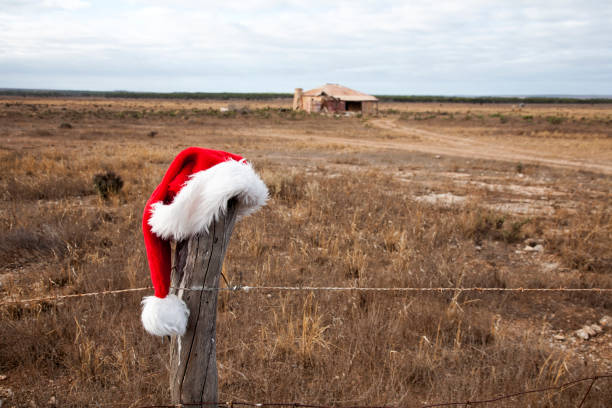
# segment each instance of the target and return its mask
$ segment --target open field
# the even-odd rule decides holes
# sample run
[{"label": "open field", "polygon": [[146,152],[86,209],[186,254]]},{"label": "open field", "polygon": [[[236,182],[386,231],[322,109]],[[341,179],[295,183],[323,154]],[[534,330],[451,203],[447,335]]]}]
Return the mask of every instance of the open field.
[{"label": "open field", "polygon": [[[233,284],[386,287],[449,287],[612,288],[612,105],[510,105],[381,103],[379,117],[332,117],[290,112],[291,99],[228,102],[236,108],[222,113],[228,101],[16,98],[0,98],[0,300],[150,286],[140,227],[142,208],[175,154],[190,145],[230,151],[249,158],[269,186],[271,198],[266,208],[237,224],[225,263],[225,274]],[[586,342],[575,338],[574,331],[612,313],[611,294],[517,293],[401,294],[237,292],[221,294],[218,327],[219,394],[223,400],[288,401],[343,405],[388,405],[411,407],[437,402],[474,399],[562,383],[585,376],[612,372],[612,326]],[[146,335],[139,322],[141,292],[52,302],[0,306],[0,397],[7,406],[142,406],[169,403],[166,368],[169,342]],[[575,406],[589,383],[558,392],[534,394],[498,406]],[[123,191],[103,200],[94,189],[93,175],[111,170],[124,179]],[[595,385],[584,407],[607,407],[612,399],[612,383],[601,380]]]}]

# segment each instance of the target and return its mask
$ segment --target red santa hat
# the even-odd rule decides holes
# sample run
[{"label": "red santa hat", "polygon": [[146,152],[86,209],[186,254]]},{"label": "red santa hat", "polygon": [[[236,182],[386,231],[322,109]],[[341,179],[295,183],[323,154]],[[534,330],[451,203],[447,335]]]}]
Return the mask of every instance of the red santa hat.
[{"label": "red santa hat", "polygon": [[226,212],[228,200],[234,197],[238,199],[237,218],[248,215],[264,205],[268,197],[267,187],[246,160],[239,156],[231,153],[193,147],[184,150],[174,159],[159,185],[146,203],[143,218],[143,230],[145,244],[155,296],[145,297],[142,302],[143,307],[141,319],[146,331],[156,336],[177,335],[184,335],[189,311],[184,302],[175,295],[169,295],[171,268],[171,251],[170,240],[179,241],[206,230],[221,213]]}]

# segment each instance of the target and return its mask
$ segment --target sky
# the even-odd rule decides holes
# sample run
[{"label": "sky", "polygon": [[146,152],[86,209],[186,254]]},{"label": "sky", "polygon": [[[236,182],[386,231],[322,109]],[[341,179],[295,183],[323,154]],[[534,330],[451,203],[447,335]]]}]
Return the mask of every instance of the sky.
[{"label": "sky", "polygon": [[612,95],[612,1],[468,0],[455,1],[263,0],[162,0],[0,0],[0,88],[155,91],[160,92],[291,92],[297,87],[308,89],[327,83],[337,83],[372,94],[420,95]]}]

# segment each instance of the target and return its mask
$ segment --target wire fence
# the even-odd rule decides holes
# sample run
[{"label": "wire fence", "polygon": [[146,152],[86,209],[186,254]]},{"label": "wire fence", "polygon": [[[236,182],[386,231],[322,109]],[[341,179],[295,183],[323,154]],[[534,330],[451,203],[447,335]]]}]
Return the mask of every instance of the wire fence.
[{"label": "wire fence", "polygon": [[[171,289],[187,291],[225,291],[236,292],[241,291],[245,292],[258,291],[287,291],[291,292],[302,291],[314,292],[318,291],[341,292],[429,292],[445,293],[450,292],[456,293],[467,292],[486,292],[539,293],[612,293],[612,288],[527,288],[467,287],[326,287],[304,286],[253,286],[237,285],[220,288],[196,287],[189,288],[175,287]],[[42,302],[48,302],[85,297],[92,297],[146,291],[154,288],[150,286],[145,287],[83,293],[23,299],[8,299],[0,302],[0,306]]]},{"label": "wire fence", "polygon": [[[581,399],[575,407],[582,408],[591,392],[596,381],[603,379],[608,379],[612,378],[612,373],[582,378],[558,385],[512,393],[484,399],[434,403],[420,406],[420,408],[429,408],[442,407],[461,406],[466,407],[499,402],[528,395],[553,391],[557,391],[562,392],[581,383],[589,381],[589,384]],[[185,403],[169,405],[157,405],[141,406],[137,408],[169,408],[192,407],[216,407],[220,408],[251,407],[259,408],[268,407],[316,408],[400,408],[399,406],[387,405],[369,406],[367,405],[357,406],[322,405],[294,402],[265,402],[259,403],[243,401],[222,401],[218,402]]]},{"label": "wire fence", "polygon": [[[452,293],[473,292],[516,293],[612,293],[612,288],[522,288],[460,287],[328,287],[302,286],[252,286],[236,285],[219,288],[197,287],[186,288],[182,287],[173,287],[174,290],[192,291],[247,292],[259,291],[268,292],[274,291],[295,292],[301,291],[310,292],[324,291],[331,292],[387,292],[406,293],[415,292]],[[588,387],[577,407],[582,408],[597,380],[612,378],[612,373],[577,379],[560,385],[512,393],[484,399],[437,403],[420,406],[424,408],[462,406],[466,407],[498,402],[533,394],[554,391],[562,392],[578,384],[589,381]],[[228,408],[241,407],[281,407],[304,408],[401,408],[393,405],[373,406],[353,406],[321,405],[297,402],[265,402],[259,403],[243,401],[223,401],[218,402],[187,403],[168,405],[158,405],[142,406],[138,408],[210,407]],[[45,302],[51,302],[69,299],[124,294],[150,290],[154,287],[147,287],[113,290],[23,299],[10,299],[0,302],[0,306]]]}]

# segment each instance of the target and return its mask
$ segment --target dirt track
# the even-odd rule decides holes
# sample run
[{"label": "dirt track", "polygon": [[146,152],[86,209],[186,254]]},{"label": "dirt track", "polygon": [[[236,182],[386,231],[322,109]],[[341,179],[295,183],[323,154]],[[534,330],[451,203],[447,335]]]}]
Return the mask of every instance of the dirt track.
[{"label": "dirt track", "polygon": [[[585,161],[559,156],[555,157],[547,156],[539,152],[523,149],[509,145],[500,145],[485,141],[455,136],[421,129],[400,124],[391,119],[381,118],[368,121],[371,125],[389,132],[394,132],[399,138],[394,140],[357,139],[341,137],[318,136],[311,134],[306,136],[290,134],[265,134],[270,136],[294,139],[301,138],[316,141],[382,149],[396,149],[426,153],[470,158],[539,164],[561,168],[590,171],[605,174],[612,175],[612,164],[604,161]],[[404,136],[404,141],[400,138]]]},{"label": "dirt track", "polygon": [[370,122],[376,127],[406,135],[417,135],[427,144],[414,144],[414,148],[418,151],[467,157],[518,162],[538,163],[550,166],[586,170],[608,174],[612,174],[612,165],[607,163],[590,162],[562,157],[545,157],[537,152],[525,150],[512,146],[499,146],[485,141],[453,136],[406,126],[388,119],[377,119]]}]

